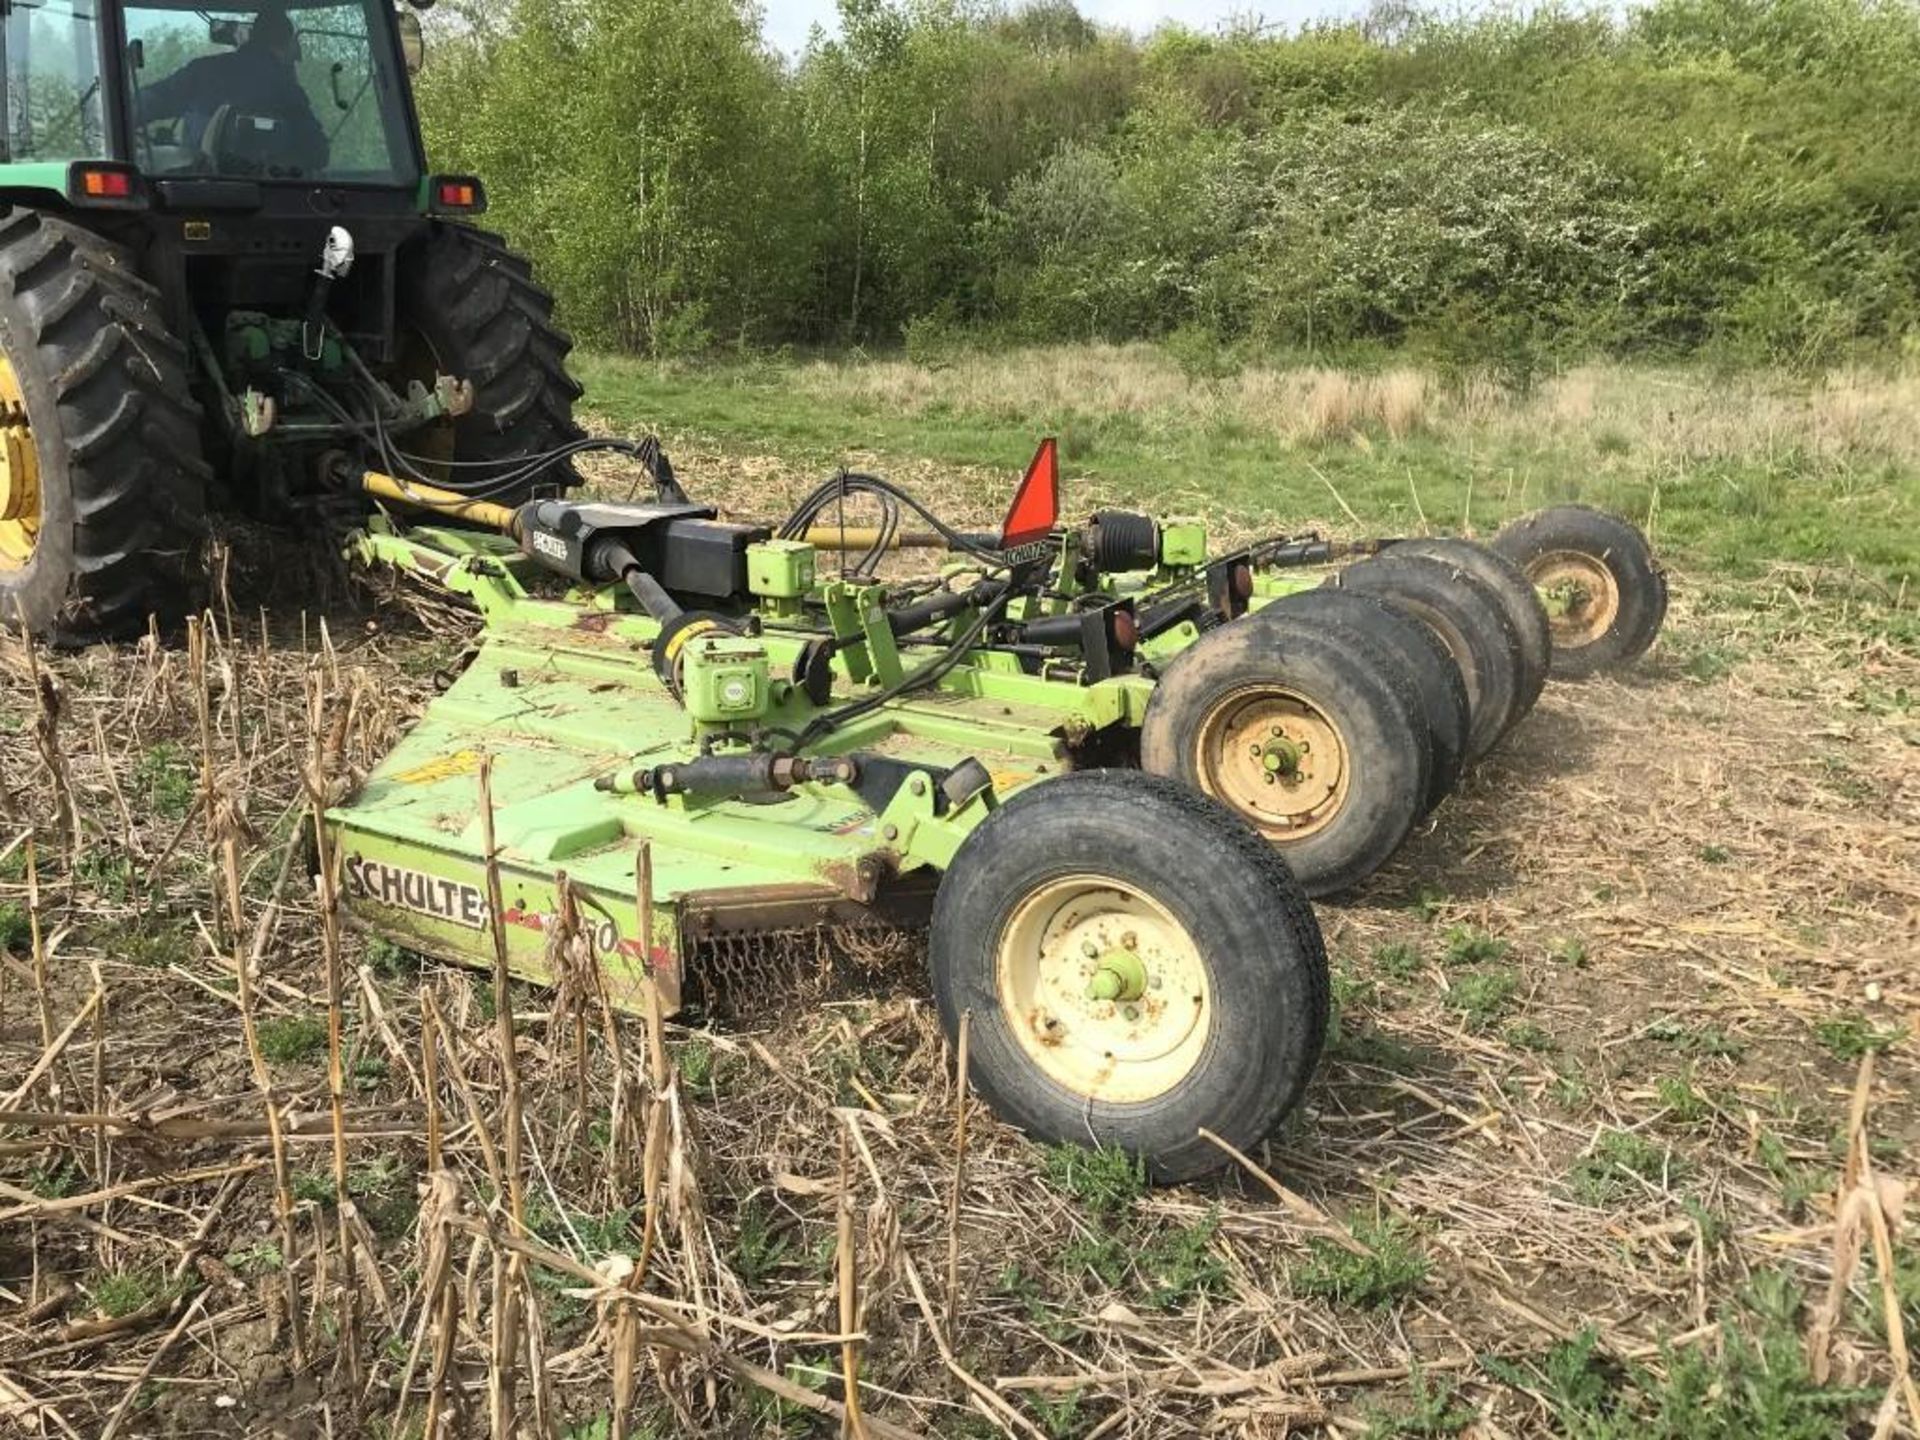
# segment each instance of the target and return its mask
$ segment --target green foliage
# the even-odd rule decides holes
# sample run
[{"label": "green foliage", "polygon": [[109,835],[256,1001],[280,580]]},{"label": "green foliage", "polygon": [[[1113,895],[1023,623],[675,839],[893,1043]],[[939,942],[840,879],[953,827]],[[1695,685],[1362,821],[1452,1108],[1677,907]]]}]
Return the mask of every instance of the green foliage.
[{"label": "green foliage", "polygon": [[756,1198],[742,1206],[736,1224],[732,1260],[734,1270],[749,1285],[757,1284],[776,1270],[786,1258],[791,1245],[790,1237],[778,1223],[770,1208]]},{"label": "green foliage", "polygon": [[1695,1087],[1689,1074],[1658,1076],[1654,1086],[1656,1096],[1668,1120],[1686,1126],[1697,1125],[1711,1118],[1714,1108],[1711,1099]]},{"label": "green foliage", "polygon": [[734,1052],[723,1049],[704,1037],[695,1036],[680,1045],[674,1054],[682,1085],[691,1093],[719,1099],[726,1094],[741,1062]]},{"label": "green foliage", "polygon": [[1146,1188],[1145,1163],[1116,1147],[1087,1148],[1070,1144],[1050,1145],[1043,1150],[1043,1171],[1049,1184],[1080,1201],[1094,1216],[1111,1219],[1127,1215]]},{"label": "green foliage", "polygon": [[1666,1148],[1632,1131],[1610,1130],[1602,1132],[1569,1171],[1569,1191],[1580,1202],[1600,1209],[1619,1202],[1645,1185],[1660,1186],[1684,1173],[1684,1164]]},{"label": "green foliage", "polygon": [[292,1064],[311,1058],[326,1048],[328,1040],[328,1026],[324,1018],[309,1014],[298,1014],[261,1021],[257,1028],[259,1047],[267,1061],[278,1064]]},{"label": "green foliage", "polygon": [[167,819],[179,820],[187,814],[195,800],[196,778],[192,761],[182,746],[170,741],[155,744],[138,758],[132,772],[133,784],[155,812]]},{"label": "green foliage", "polygon": [[264,1240],[224,1255],[224,1263],[242,1276],[250,1278],[263,1274],[277,1272],[284,1266],[284,1257],[278,1245]]},{"label": "green foliage", "polygon": [[533,254],[572,327],[594,340],[668,357],[741,341],[899,341],[935,364],[964,331],[1077,339],[1170,335],[1183,369],[1208,381],[1242,342],[1308,354],[1400,340],[1526,386],[1553,357],[1598,348],[1708,351],[1732,359],[1818,367],[1862,346],[1894,348],[1920,317],[1920,119],[1907,102],[1920,53],[1920,12],[1878,0],[1659,0],[1635,9],[1423,11],[1273,31],[1244,26],[1214,38],[1175,28],[1144,39],[1089,25],[1069,3],[1018,11],[906,0],[842,0],[839,30],[788,67],[759,42],[756,12],[732,0],[514,0],[437,23],[419,93],[436,166],[486,174],[498,223]]},{"label": "green foliage", "polygon": [[24,905],[10,901],[0,902],[0,951],[20,953],[26,952],[31,947],[31,925],[29,913]]},{"label": "green foliage", "polygon": [[1536,1023],[1529,1021],[1518,1021],[1507,1026],[1503,1032],[1503,1038],[1515,1048],[1536,1052],[1553,1052],[1560,1047],[1552,1034]]},{"label": "green foliage", "polygon": [[1411,1378],[1411,1387],[1407,1406],[1370,1412],[1366,1440],[1427,1440],[1463,1433],[1476,1417],[1475,1409],[1457,1400],[1457,1384],[1449,1378],[1433,1379],[1416,1367]]},{"label": "green foliage", "polygon": [[1786,1277],[1762,1271],[1721,1317],[1719,1345],[1667,1345],[1657,1370],[1617,1360],[1601,1351],[1596,1331],[1587,1330],[1524,1367],[1488,1360],[1489,1373],[1541,1395],[1553,1417],[1552,1432],[1572,1440],[1822,1440],[1854,1432],[1875,1392],[1816,1384],[1807,1367],[1804,1344],[1794,1321],[1801,1302],[1797,1287]]},{"label": "green foliage", "polygon": [[91,1287],[92,1301],[101,1313],[110,1318],[120,1318],[168,1301],[181,1293],[181,1288],[170,1281],[164,1272],[159,1270],[109,1272],[96,1278]]},{"label": "green foliage", "polygon": [[1446,934],[1442,961],[1450,967],[1460,967],[1497,962],[1505,958],[1512,948],[1508,942],[1468,926],[1458,925],[1449,928]]},{"label": "green foliage", "polygon": [[417,976],[422,964],[422,956],[381,936],[372,936],[367,943],[365,953],[366,964],[377,975],[386,979],[411,979]]},{"label": "green foliage", "polygon": [[1315,1296],[1355,1308],[1380,1308],[1417,1289],[1429,1273],[1430,1261],[1417,1249],[1415,1232],[1405,1223],[1392,1218],[1354,1218],[1348,1228],[1363,1250],[1358,1253],[1319,1236],[1309,1240],[1307,1259],[1291,1268],[1290,1281],[1296,1296]]},{"label": "green foliage", "polygon": [[116,903],[126,902],[132,896],[134,881],[132,863],[126,855],[100,849],[91,849],[81,856],[74,866],[74,878],[104,900]]},{"label": "green foliage", "polygon": [[1219,1229],[1219,1214],[1211,1211],[1205,1218],[1190,1225],[1170,1227],[1142,1247],[1139,1264],[1145,1283],[1141,1299],[1148,1308],[1167,1311],[1180,1309],[1200,1294],[1216,1294],[1226,1289],[1227,1273],[1225,1265],[1211,1248]]},{"label": "green foliage", "polygon": [[1056,1397],[1051,1397],[1041,1392],[1029,1392],[1021,1398],[1031,1410],[1041,1429],[1050,1440],[1073,1440],[1087,1429],[1087,1421],[1082,1412],[1082,1390],[1074,1389]]},{"label": "green foliage", "polygon": [[1422,963],[1422,957],[1417,946],[1404,942],[1392,942],[1378,947],[1373,954],[1374,965],[1384,975],[1393,979],[1403,981],[1411,979],[1418,973]]},{"label": "green foliage", "polygon": [[1647,1038],[1671,1045],[1683,1053],[1720,1059],[1737,1059],[1744,1055],[1749,1047],[1745,1040],[1732,1036],[1719,1026],[1690,1024],[1675,1016],[1664,1016],[1650,1023],[1644,1032]]},{"label": "green foliage", "polygon": [[1881,1030],[1864,1017],[1849,1015],[1826,1018],[1815,1025],[1816,1033],[1821,1042],[1835,1058],[1843,1061],[1856,1062],[1867,1054],[1885,1050],[1904,1038],[1905,1032],[1901,1029]]},{"label": "green foliage", "polygon": [[1506,967],[1460,976],[1452,982],[1445,996],[1446,1002],[1463,1013],[1469,1025],[1475,1030],[1485,1030],[1499,1020],[1510,1006],[1519,986],[1518,973]]},{"label": "green foliage", "polygon": [[61,1159],[48,1163],[39,1164],[28,1171],[27,1188],[36,1195],[48,1199],[56,1199],[79,1193],[83,1187],[84,1175],[70,1160]]}]

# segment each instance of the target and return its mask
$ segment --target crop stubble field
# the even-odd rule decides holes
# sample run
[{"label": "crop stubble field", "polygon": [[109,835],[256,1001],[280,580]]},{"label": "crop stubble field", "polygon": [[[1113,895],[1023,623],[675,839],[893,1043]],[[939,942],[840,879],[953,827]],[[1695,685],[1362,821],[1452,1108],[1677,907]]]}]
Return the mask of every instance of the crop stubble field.
[{"label": "crop stubble field", "polygon": [[[1583,497],[1651,523],[1675,597],[1663,642],[1629,675],[1549,689],[1537,709],[1381,876],[1321,911],[1341,1006],[1330,1054],[1302,1112],[1252,1162],[1201,1185],[1148,1193],[1115,1157],[1037,1150],[972,1104],[959,1150],[952,1064],[907,940],[827,973],[792,955],[765,1011],[708,1030],[667,1025],[657,1091],[643,1024],[606,1025],[585,993],[515,990],[504,1029],[488,982],[346,931],[338,1006],[342,1144],[333,1136],[325,927],[296,849],[319,700],[323,790],[373,763],[474,632],[457,611],[356,588],[273,537],[240,532],[204,639],[38,658],[6,640],[0,742],[0,1415],[27,1434],[421,1435],[431,1391],[467,1433],[487,1433],[491,1386],[512,1391],[521,1434],[837,1434],[851,1357],[868,1434],[1818,1436],[1914,1433],[1899,1336],[1920,1329],[1920,1256],[1898,1228],[1920,1138],[1913,1032],[1920,1023],[1920,622],[1910,584],[1920,537],[1919,379],[1894,373],[1793,380],[1590,369],[1511,392],[1480,378],[1304,371],[1192,374],[1158,352],[1087,350],[856,364],[796,361],[688,371],[588,358],[590,401],[608,429],[660,428],[689,487],[740,515],[773,516],[843,457],[886,470],[959,522],[989,524],[1040,428],[1064,435],[1074,510],[1112,501],[1208,516],[1222,531],[1483,529],[1546,499]],[[527,1238],[498,1213],[510,1108],[520,1108]],[[616,1319],[610,1284],[650,1296],[638,1325]],[[650,1184],[640,1139],[651,1122],[662,1163]],[[243,998],[233,957],[255,957]]]}]

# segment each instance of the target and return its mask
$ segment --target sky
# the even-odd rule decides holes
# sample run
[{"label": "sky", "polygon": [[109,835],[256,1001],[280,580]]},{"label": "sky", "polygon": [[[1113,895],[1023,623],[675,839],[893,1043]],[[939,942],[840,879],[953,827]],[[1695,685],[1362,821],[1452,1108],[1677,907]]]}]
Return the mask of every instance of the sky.
[{"label": "sky", "polygon": [[[1207,30],[1226,18],[1252,13],[1269,22],[1292,25],[1309,18],[1351,14],[1363,7],[1355,0],[1078,0],[1078,10],[1089,19],[1146,33],[1165,20],[1176,19],[1196,29]],[[767,38],[778,48],[791,56],[804,48],[811,26],[817,22],[832,29],[836,13],[835,0],[763,0]]]}]

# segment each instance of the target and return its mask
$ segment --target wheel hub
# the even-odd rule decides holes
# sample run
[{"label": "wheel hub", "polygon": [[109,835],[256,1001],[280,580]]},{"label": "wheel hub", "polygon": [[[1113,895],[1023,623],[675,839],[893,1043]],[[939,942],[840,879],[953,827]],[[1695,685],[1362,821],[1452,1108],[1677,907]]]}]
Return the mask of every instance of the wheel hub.
[{"label": "wheel hub", "polygon": [[0,570],[21,568],[31,557],[36,546],[41,519],[41,496],[35,443],[19,378],[11,363],[0,357]]},{"label": "wheel hub", "polygon": [[1194,940],[1172,915],[1143,892],[1105,877],[1071,876],[1042,887],[1017,908],[1002,935],[996,967],[999,996],[1021,1048],[1052,1079],[1079,1094],[1111,1103],[1136,1103],[1154,1098],[1175,1087],[1196,1064],[1210,1027],[1207,973]]},{"label": "wheel hub", "polygon": [[1198,772],[1207,791],[1235,806],[1272,839],[1297,839],[1318,830],[1331,821],[1344,803],[1350,779],[1350,764],[1344,737],[1332,719],[1304,695],[1281,687],[1263,687],[1226,696],[1203,721],[1198,731]]},{"label": "wheel hub", "polygon": [[1600,558],[1573,551],[1554,551],[1541,555],[1528,565],[1527,575],[1541,597],[1548,616],[1554,645],[1574,649],[1594,642],[1606,634],[1618,618],[1621,601],[1619,586],[1610,568]]}]

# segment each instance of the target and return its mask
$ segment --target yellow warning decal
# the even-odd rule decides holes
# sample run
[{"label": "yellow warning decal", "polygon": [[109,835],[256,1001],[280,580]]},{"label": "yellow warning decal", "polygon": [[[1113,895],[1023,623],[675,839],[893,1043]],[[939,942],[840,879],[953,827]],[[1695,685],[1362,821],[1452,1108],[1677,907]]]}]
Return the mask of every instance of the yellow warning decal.
[{"label": "yellow warning decal", "polygon": [[392,777],[396,783],[408,785],[428,784],[462,775],[477,774],[482,756],[478,750],[466,749],[432,760]]},{"label": "yellow warning decal", "polygon": [[681,651],[689,641],[718,628],[716,621],[697,620],[686,625],[671,637],[666,648],[666,658],[670,664],[677,662]]}]

